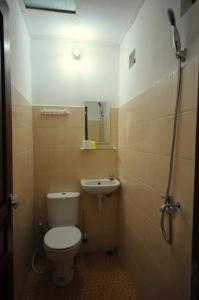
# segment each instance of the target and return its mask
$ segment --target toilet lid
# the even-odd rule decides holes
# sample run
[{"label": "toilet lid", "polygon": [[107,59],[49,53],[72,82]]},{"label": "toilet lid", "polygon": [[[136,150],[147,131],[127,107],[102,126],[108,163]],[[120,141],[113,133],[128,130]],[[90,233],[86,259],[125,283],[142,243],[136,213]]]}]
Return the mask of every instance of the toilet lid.
[{"label": "toilet lid", "polygon": [[46,246],[52,249],[64,249],[73,247],[80,242],[81,238],[81,233],[79,229],[73,226],[69,226],[65,227],[56,227],[49,230],[46,234],[44,238],[44,243],[45,241]]}]

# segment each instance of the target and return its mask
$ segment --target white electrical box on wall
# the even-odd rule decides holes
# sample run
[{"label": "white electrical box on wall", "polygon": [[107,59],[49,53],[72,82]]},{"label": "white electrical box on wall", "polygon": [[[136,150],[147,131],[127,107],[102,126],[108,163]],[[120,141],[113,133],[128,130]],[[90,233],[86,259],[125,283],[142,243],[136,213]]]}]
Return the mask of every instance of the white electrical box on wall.
[{"label": "white electrical box on wall", "polygon": [[190,8],[197,0],[181,0],[181,16],[183,16]]},{"label": "white electrical box on wall", "polygon": [[130,53],[129,58],[129,70],[132,68],[136,61],[136,49],[135,49]]}]

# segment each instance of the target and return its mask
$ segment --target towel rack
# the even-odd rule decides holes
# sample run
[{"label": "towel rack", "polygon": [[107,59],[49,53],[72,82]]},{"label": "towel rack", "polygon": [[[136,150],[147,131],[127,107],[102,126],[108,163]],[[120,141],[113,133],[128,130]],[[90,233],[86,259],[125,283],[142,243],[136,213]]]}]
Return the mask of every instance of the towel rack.
[{"label": "towel rack", "polygon": [[64,108],[42,108],[41,111],[41,115],[46,115],[46,116],[50,115],[57,116],[66,116],[70,114],[70,111],[68,109]]}]

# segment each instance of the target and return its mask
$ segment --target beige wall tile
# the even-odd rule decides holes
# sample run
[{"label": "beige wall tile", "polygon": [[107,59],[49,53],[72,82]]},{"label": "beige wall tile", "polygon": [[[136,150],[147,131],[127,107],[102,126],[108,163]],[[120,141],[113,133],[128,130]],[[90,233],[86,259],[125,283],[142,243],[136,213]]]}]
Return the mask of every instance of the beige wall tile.
[{"label": "beige wall tile", "polygon": [[50,148],[53,143],[53,134],[51,128],[47,127],[41,128],[34,128],[34,136],[33,134],[34,140],[33,138],[34,144],[34,149],[39,150],[39,149],[42,150],[46,149],[47,151]]},{"label": "beige wall tile", "polygon": [[32,108],[29,102],[12,86],[12,131],[13,141],[12,145],[13,149],[13,193],[17,196],[17,200],[19,205],[16,211],[14,211],[13,229],[14,251],[14,276],[15,280],[14,284],[15,288],[15,298],[20,300],[22,293],[27,273],[29,270],[30,263],[34,246],[34,213],[33,190],[33,141],[32,118]]},{"label": "beige wall tile", "polygon": [[113,128],[117,127],[115,128],[118,128],[118,108],[112,108],[111,111],[111,127]]},{"label": "beige wall tile", "polygon": [[[80,149],[84,135],[84,108],[68,107],[70,111],[70,115],[66,117],[54,117],[40,116],[41,107],[33,107],[34,143],[34,161],[35,177],[34,181],[35,197],[35,222],[44,222],[46,230],[48,229],[47,215],[46,196],[48,192],[71,191],[81,191],[80,182],[82,178],[92,178],[107,177],[113,174],[117,177],[117,153],[114,151],[106,151],[106,150],[82,152]],[[106,250],[116,247],[117,202],[115,199],[111,201],[112,197],[104,200],[102,213],[97,210],[97,202],[94,196],[88,201],[86,196],[82,193],[80,199],[81,204],[80,215],[82,210],[86,210],[88,218],[88,229],[89,241],[84,250],[88,251],[101,249]],[[113,108],[111,114],[112,118],[111,125],[111,143],[117,144],[118,134],[118,108]]]},{"label": "beige wall tile", "polygon": [[169,161],[170,161],[168,156],[159,156],[157,155],[155,159],[155,172],[156,188],[159,192],[164,193],[166,193],[165,192],[167,185],[169,173]]},{"label": "beige wall tile", "polygon": [[174,113],[174,101],[172,93],[173,81],[173,74],[171,74],[164,76],[157,84],[157,98],[155,102],[156,109],[156,113],[155,118],[164,117],[164,116],[168,116]]},{"label": "beige wall tile", "polygon": [[171,117],[167,117],[169,118],[161,118],[157,120],[156,120],[155,124],[157,137],[156,135],[156,147],[155,152],[158,154],[165,155],[169,155],[171,150],[172,133],[173,127],[173,118]]},{"label": "beige wall tile", "polygon": [[12,92],[11,90],[12,96],[12,118],[19,123],[24,124],[31,126],[32,126],[32,107],[30,103],[24,97],[13,85],[12,88]]},{"label": "beige wall tile", "polygon": [[35,150],[34,153],[34,171],[36,175],[39,172],[48,172],[52,171],[53,158],[53,152],[51,150],[47,150],[47,149],[45,150],[39,150],[41,151]]},{"label": "beige wall tile", "polygon": [[154,154],[146,153],[144,156],[144,177],[143,182],[152,187],[155,187],[156,185],[156,156]]},{"label": "beige wall tile", "polygon": [[[175,201],[180,201],[181,207],[173,219],[173,243],[171,247],[164,240],[160,228],[160,208],[164,201],[161,197],[166,192],[169,170],[169,157],[171,146],[176,87],[176,74],[168,74],[143,94],[130,101],[119,109],[119,143],[118,166],[119,178],[122,184],[118,205],[118,237],[119,253],[135,280],[138,298],[143,300],[166,299],[189,299],[191,267],[192,220],[193,210],[194,171],[196,120],[197,91],[198,87],[198,65],[194,60],[184,65],[183,72],[181,98],[181,112],[179,116],[176,151],[176,158],[174,162],[174,171],[171,189],[171,193]],[[165,217],[165,227],[169,220]]]},{"label": "beige wall tile", "polygon": [[[145,92],[145,96],[147,100],[146,110],[148,111],[148,121],[150,121],[156,119],[158,115],[157,104],[158,100],[158,96],[159,90],[158,92],[157,84],[156,84],[146,91]],[[136,117],[139,118],[139,116]],[[137,105],[139,105],[138,103]]]},{"label": "beige wall tile", "polygon": [[191,273],[190,267],[190,263],[189,266],[183,267],[181,263],[177,260],[177,255],[175,256],[171,256],[170,259],[169,273],[170,275],[170,289],[171,293],[168,299],[176,299],[180,299],[185,300],[190,299],[190,293],[191,289],[190,284],[190,271]]},{"label": "beige wall tile", "polygon": [[179,119],[178,132],[176,150],[176,155],[179,157],[189,159],[194,159],[195,157],[195,146],[196,130],[196,126],[197,112],[198,111],[195,110],[187,112],[181,114]]},{"label": "beige wall tile", "polygon": [[52,131],[52,135],[53,141],[52,139],[51,145],[53,148],[57,148],[61,149],[69,147],[73,147],[80,148],[81,143],[82,145],[82,141],[84,138],[84,129],[82,128],[67,128],[61,127],[63,128],[53,128]]},{"label": "beige wall tile", "polygon": [[173,189],[173,193],[176,199],[181,202],[182,206],[182,211],[184,206],[188,208],[192,211],[193,209],[194,186],[194,180],[195,164],[194,160],[178,159],[176,159],[174,167],[174,172]]},{"label": "beige wall tile", "polygon": [[[197,65],[195,60],[192,60],[185,65],[183,69],[182,78],[182,84],[180,104],[180,111],[182,112],[184,111],[196,109],[197,105],[197,97],[196,93],[198,81],[198,73],[196,73]],[[176,81],[174,81],[174,88],[176,85]],[[175,74],[176,79],[177,78],[177,74]]]}]

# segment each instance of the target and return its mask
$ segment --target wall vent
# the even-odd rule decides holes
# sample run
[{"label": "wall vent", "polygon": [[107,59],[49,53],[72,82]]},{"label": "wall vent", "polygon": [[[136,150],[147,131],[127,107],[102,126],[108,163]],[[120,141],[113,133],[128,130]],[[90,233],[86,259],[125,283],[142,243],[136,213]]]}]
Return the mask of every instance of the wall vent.
[{"label": "wall vent", "polygon": [[136,49],[135,49],[130,53],[129,58],[129,70],[132,68],[136,61]]},{"label": "wall vent", "polygon": [[49,11],[66,13],[70,13],[75,14],[76,12],[76,0],[24,0],[25,7],[29,9],[33,9]]}]

